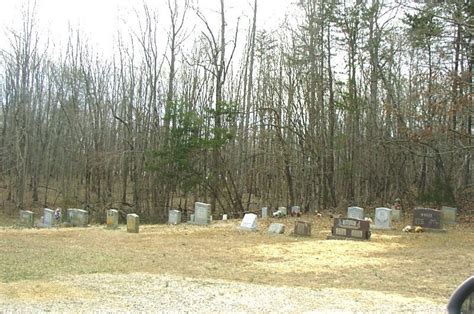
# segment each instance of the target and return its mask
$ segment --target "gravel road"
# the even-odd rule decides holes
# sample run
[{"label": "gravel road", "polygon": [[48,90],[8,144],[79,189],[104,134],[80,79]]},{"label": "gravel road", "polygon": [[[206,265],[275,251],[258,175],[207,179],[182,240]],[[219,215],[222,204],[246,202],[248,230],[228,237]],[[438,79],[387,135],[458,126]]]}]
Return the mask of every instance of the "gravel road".
[{"label": "gravel road", "polygon": [[[289,287],[282,287],[218,280],[208,280],[179,277],[175,276],[135,273],[131,274],[98,274],[74,276],[47,281],[47,286],[36,285],[36,290],[27,292],[28,283],[0,284],[0,313],[39,313],[43,312],[76,313],[125,313],[129,312],[178,313],[352,313],[445,313],[445,305],[421,298],[409,298],[393,294],[371,291],[339,289],[329,289],[315,290],[307,288]],[[22,291],[10,292],[19,285],[22,287]],[[35,282],[30,282],[30,286],[35,287]]]}]

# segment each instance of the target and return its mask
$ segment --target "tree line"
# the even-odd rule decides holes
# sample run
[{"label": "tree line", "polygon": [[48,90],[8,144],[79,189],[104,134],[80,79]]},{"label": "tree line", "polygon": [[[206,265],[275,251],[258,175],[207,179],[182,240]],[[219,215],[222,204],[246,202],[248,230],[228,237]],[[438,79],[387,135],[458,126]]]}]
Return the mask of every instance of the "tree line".
[{"label": "tree line", "polygon": [[[34,6],[23,10],[20,29],[8,30],[9,45],[0,51],[0,192],[4,207],[22,208],[46,206],[83,207],[95,212],[112,207],[139,214],[151,221],[162,221],[170,208],[191,208],[194,200],[209,201],[215,213],[240,213],[262,206],[299,205],[310,211],[343,207],[350,203],[365,205],[389,203],[398,197],[411,204],[459,205],[472,203],[473,106],[474,4],[469,0],[428,1],[356,0],[352,1],[302,0],[292,5],[296,14],[285,19],[278,30],[272,32],[259,25],[258,0],[250,3],[252,14],[239,20],[228,21],[229,8],[224,0],[216,0],[216,12],[208,13],[187,0],[168,0],[167,12],[160,12],[144,4],[137,18],[138,28],[118,35],[113,56],[101,58],[79,31],[71,29],[67,44],[54,54],[41,38]],[[157,26],[162,15],[167,15],[168,32],[164,33]],[[193,32],[192,19],[199,25]]]}]

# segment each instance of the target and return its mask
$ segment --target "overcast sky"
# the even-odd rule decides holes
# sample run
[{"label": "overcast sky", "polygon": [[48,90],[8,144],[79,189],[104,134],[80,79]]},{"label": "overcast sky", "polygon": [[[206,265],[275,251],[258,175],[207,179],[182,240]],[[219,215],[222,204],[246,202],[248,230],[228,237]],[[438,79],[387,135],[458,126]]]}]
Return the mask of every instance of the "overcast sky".
[{"label": "overcast sky", "polygon": [[[112,51],[113,44],[118,30],[128,23],[133,24],[136,20],[136,10],[140,10],[143,2],[142,0],[36,0],[38,16],[42,37],[48,37],[55,46],[62,46],[67,37],[69,24],[74,28],[78,28],[85,33],[91,42],[98,50],[108,54]],[[258,0],[258,25],[260,29],[264,28],[271,31],[276,29],[290,10],[294,10],[294,0]],[[0,0],[0,25],[2,29],[0,35],[0,47],[5,49],[8,43],[5,32],[6,27],[16,29],[21,19],[21,9],[28,0]],[[226,13],[228,18],[229,28],[235,25],[235,18],[240,15],[243,27],[247,27],[247,21],[252,15],[253,0],[226,0]],[[168,15],[167,0],[143,0],[149,6],[156,8],[163,23],[160,27],[166,32]],[[220,0],[199,0],[199,5],[209,20],[218,21],[219,15],[212,10],[218,10]],[[189,12],[187,22],[188,26],[191,30],[193,24],[199,23],[194,13]],[[178,0],[181,4],[184,0]],[[34,0],[29,1],[34,4]]]}]

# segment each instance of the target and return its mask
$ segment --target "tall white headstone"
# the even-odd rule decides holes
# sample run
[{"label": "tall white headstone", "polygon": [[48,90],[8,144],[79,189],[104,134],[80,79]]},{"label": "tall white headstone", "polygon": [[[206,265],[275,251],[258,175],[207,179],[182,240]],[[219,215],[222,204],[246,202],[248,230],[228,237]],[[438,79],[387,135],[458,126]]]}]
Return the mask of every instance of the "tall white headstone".
[{"label": "tall white headstone", "polygon": [[53,226],[54,220],[54,210],[48,208],[44,208],[43,221],[43,226],[48,228]]},{"label": "tall white headstone", "polygon": [[391,211],[393,211],[389,208],[380,207],[382,208],[376,208],[375,211],[375,217],[374,228],[379,229],[390,229],[391,227],[391,220],[392,216]]},{"label": "tall white headstone", "polygon": [[359,207],[353,206],[354,207],[349,207],[347,211],[347,218],[361,219],[362,221],[364,218],[364,209]]},{"label": "tall white headstone", "polygon": [[197,202],[195,203],[194,218],[194,223],[200,225],[208,225],[211,220],[210,216],[211,214],[211,205],[205,203]]},{"label": "tall white headstone", "polygon": [[257,228],[257,215],[252,213],[246,213],[240,225],[241,229],[249,231],[255,231]]}]

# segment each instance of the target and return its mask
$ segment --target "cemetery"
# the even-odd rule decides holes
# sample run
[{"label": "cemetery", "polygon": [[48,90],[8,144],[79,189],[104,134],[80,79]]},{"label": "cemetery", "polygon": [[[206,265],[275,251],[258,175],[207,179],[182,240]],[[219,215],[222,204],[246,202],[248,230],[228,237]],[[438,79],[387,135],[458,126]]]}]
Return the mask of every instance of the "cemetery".
[{"label": "cemetery", "polygon": [[[284,213],[283,209],[264,207],[258,214],[248,213],[238,219],[211,220],[209,204],[197,202],[194,206],[193,217],[183,222],[181,211],[170,210],[168,223],[160,225],[141,224],[139,215],[130,212],[122,222],[116,209],[107,209],[102,224],[89,221],[87,211],[80,209],[69,209],[65,211],[70,228],[64,227],[54,228],[54,209],[43,209],[41,222],[37,214],[30,211],[20,211],[17,227],[5,226],[0,228],[0,248],[5,267],[0,271],[0,306],[3,297],[24,299],[33,296],[28,292],[19,293],[5,291],[29,291],[32,285],[47,285],[52,292],[65,288],[52,280],[66,276],[83,276],[94,273],[103,274],[145,273],[151,276],[182,276],[191,278],[246,282],[278,286],[296,286],[311,289],[331,289],[340,285],[347,291],[369,291],[393,298],[423,298],[428,304],[442,306],[449,296],[453,287],[474,269],[473,224],[453,222],[450,208],[442,216],[442,211],[428,208],[414,208],[412,216],[400,221],[392,219],[391,210],[383,207],[369,208],[350,207],[340,218],[330,218],[329,214],[302,213],[300,217],[288,215],[273,215],[272,212]],[[441,232],[405,233],[401,230],[407,224]],[[42,267],[53,258],[55,267]],[[86,228],[75,228],[71,226],[89,226]],[[368,217],[374,217],[374,222],[369,222]]]}]

